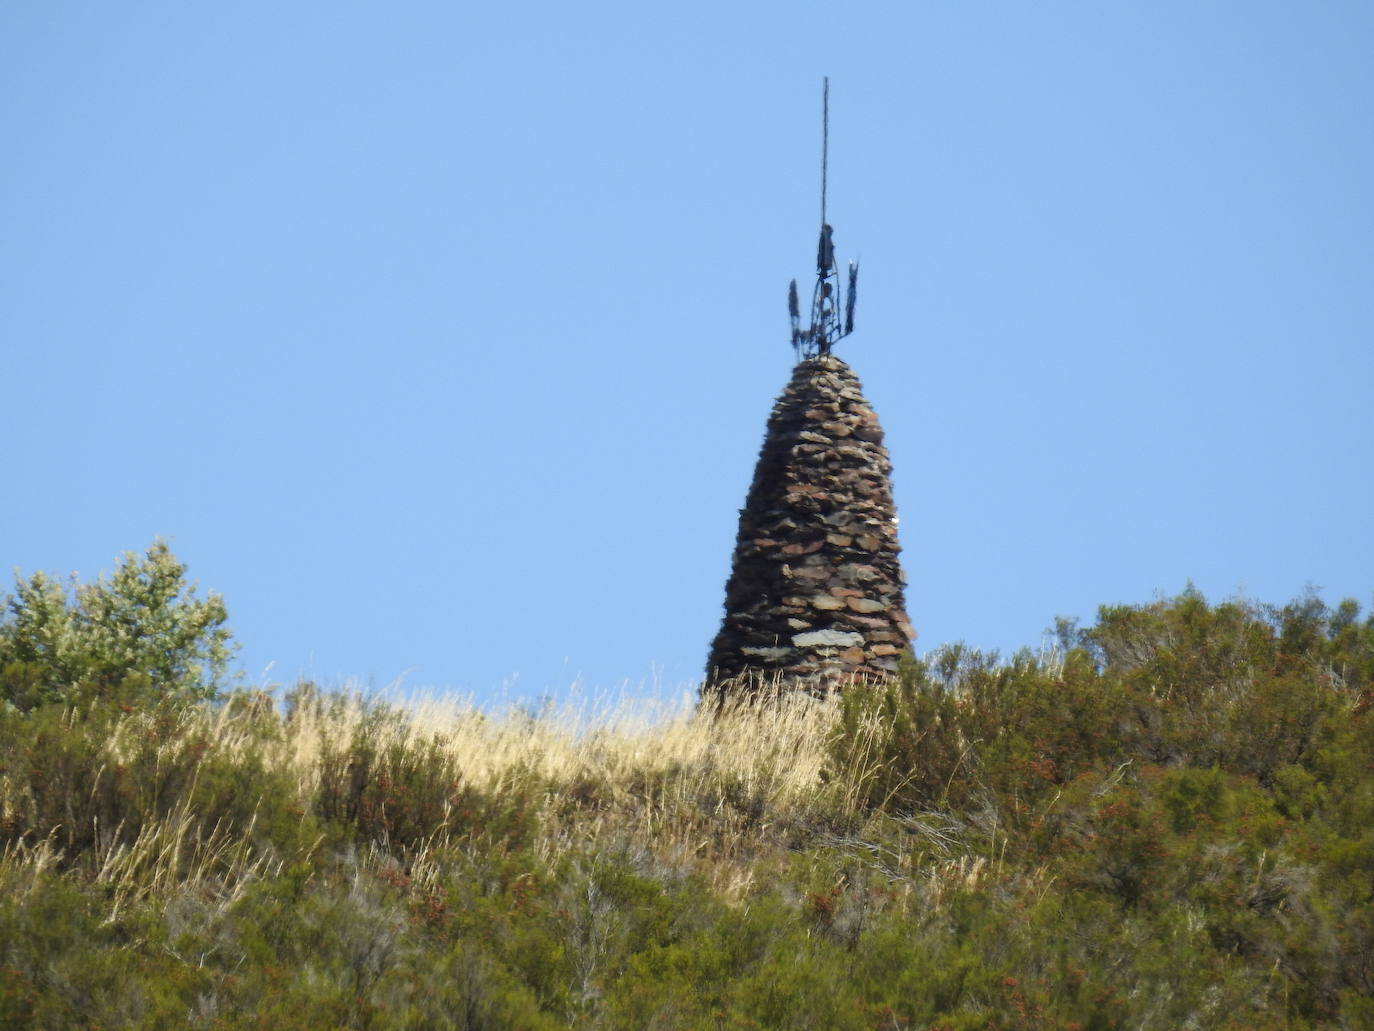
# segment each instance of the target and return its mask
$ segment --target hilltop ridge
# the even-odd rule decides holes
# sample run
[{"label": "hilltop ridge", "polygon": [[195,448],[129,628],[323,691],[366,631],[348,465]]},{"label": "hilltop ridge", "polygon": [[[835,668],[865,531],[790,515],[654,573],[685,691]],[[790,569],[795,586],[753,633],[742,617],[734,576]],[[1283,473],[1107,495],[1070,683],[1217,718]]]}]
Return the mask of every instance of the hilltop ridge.
[{"label": "hilltop ridge", "polygon": [[[392,706],[303,684],[276,693],[225,691],[185,672],[182,691],[161,691],[147,669],[197,642],[152,633],[146,653],[101,651],[118,638],[76,628],[56,652],[35,647],[64,617],[52,594],[26,592],[0,626],[0,1026],[42,1028],[838,1028],[1359,1028],[1374,1020],[1374,835],[1374,617],[1309,596],[1282,606],[1208,602],[1195,592],[1147,605],[1104,607],[1085,630],[1061,622],[1058,648],[1001,659],[952,645],[904,665],[894,677],[822,700],[791,691],[769,701],[655,715],[492,714],[449,703]],[[176,593],[159,626],[196,600]]]}]

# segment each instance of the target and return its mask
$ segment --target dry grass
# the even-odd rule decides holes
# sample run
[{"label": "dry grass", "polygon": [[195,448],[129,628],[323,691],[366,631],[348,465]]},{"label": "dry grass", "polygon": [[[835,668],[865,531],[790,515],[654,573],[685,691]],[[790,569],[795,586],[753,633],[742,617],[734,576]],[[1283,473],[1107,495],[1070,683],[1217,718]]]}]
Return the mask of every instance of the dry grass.
[{"label": "dry grass", "polygon": [[[180,793],[135,828],[91,827],[95,849],[83,859],[90,875],[111,890],[111,919],[132,899],[169,894],[192,884],[201,895],[230,901],[253,879],[281,866],[284,858],[254,843],[253,829],[229,831],[199,815],[192,800],[203,763],[254,759],[295,786],[293,810],[309,811],[327,759],[363,733],[376,749],[426,749],[456,770],[463,785],[494,797],[521,792],[533,799],[534,848],[550,863],[568,851],[601,848],[625,852],[652,869],[705,876],[720,893],[738,899],[752,883],[758,862],[779,859],[855,815],[861,766],[833,769],[827,745],[835,723],[835,703],[798,691],[773,691],[772,700],[701,709],[694,694],[669,702],[620,701],[612,705],[580,700],[533,715],[516,707],[500,716],[451,698],[415,697],[379,708],[353,693],[307,692],[291,705],[262,696],[215,708],[191,708],[153,735],[153,716],[132,711],[100,742],[94,793],[101,779],[155,741],[155,779],[164,767],[180,772]],[[46,839],[56,829],[30,825],[29,842],[0,851],[0,885],[17,892],[64,859]],[[33,801],[0,784],[0,807],[16,814]],[[441,821],[420,853],[454,843]]]},{"label": "dry grass", "polygon": [[[282,861],[253,848],[251,825],[246,835],[227,834],[219,823],[206,829],[186,797],[167,818],[145,823],[131,843],[100,844],[96,849],[94,881],[110,886],[110,905],[107,920],[113,922],[128,903],[150,896],[169,897],[188,885],[195,885],[198,895],[226,909],[255,878],[281,869]],[[119,842],[118,833],[110,841]]]},{"label": "dry grass", "polygon": [[[488,793],[513,792],[520,784],[538,783],[541,793],[537,847],[547,862],[572,848],[608,847],[638,855],[654,867],[705,874],[718,891],[737,897],[751,884],[753,867],[766,852],[785,853],[801,822],[822,806],[832,814],[854,807],[856,770],[833,770],[826,744],[835,722],[835,702],[792,691],[765,703],[741,702],[703,711],[693,693],[668,703],[625,700],[609,705],[581,699],[534,715],[517,707],[496,717],[465,702],[433,697],[411,697],[400,706],[405,717],[384,728],[385,743],[403,746],[421,741],[436,745],[457,767],[465,783]],[[346,704],[312,709],[290,722],[277,760],[288,764],[304,788],[313,783],[328,745],[354,732],[369,715],[355,699]]]}]

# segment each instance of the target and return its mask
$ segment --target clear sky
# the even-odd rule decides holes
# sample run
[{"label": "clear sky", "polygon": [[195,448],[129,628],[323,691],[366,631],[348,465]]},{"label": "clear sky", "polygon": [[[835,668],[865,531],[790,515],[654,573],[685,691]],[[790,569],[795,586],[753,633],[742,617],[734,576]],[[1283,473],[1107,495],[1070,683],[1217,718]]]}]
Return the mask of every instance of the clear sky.
[{"label": "clear sky", "polygon": [[983,648],[1035,647],[1056,614],[1092,619],[1099,603],[1145,602],[1193,583],[1210,597],[1282,602],[1315,584],[1327,600],[1374,597],[1374,5],[1364,2],[794,3],[86,2],[35,0],[0,6],[0,382],[4,383],[2,566],[92,577],[163,535],[202,586],[224,594],[250,682],[312,677],[534,699],[581,679],[588,690],[670,691],[698,676],[719,618],[736,525],[770,406],[791,372],[785,286],[812,273],[818,217],[820,83],[831,76],[830,214],[840,260],[863,259],[856,333],[837,349],[861,377],[886,429],[919,649],[958,639]]}]

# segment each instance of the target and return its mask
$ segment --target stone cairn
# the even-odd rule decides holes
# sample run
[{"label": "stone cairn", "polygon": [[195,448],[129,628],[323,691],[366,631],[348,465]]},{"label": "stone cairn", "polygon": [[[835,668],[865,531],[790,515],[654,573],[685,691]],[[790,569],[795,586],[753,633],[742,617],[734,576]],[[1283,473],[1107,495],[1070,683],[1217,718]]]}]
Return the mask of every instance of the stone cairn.
[{"label": "stone cairn", "polygon": [[727,691],[731,684],[801,687],[823,694],[857,678],[876,678],[891,674],[916,635],[905,611],[896,518],[889,480],[891,468],[877,417],[862,395],[861,384],[845,362],[826,353],[801,361],[772,411],[750,491],[741,513],[732,571],[726,587],[725,616],[711,649],[707,673],[708,690]]}]

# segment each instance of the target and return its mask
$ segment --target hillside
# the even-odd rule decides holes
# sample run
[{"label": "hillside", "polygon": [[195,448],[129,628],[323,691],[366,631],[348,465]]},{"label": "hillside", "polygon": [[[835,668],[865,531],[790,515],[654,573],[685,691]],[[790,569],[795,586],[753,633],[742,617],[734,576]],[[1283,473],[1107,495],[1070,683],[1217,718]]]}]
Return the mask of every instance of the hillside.
[{"label": "hillside", "polygon": [[821,702],[792,696],[713,712],[489,714],[451,703],[385,705],[304,683],[273,694],[226,690],[222,604],[189,595],[174,560],[158,549],[82,595],[23,581],[0,628],[0,1023],[2,1028],[866,1028],[977,1029],[1371,1028],[1374,1015],[1374,616],[1309,597],[1275,608],[1235,601],[1212,605],[1193,592],[1148,605],[1105,607],[1087,630],[1061,624],[1059,649],[1001,660],[954,646],[905,665],[898,679]]}]

